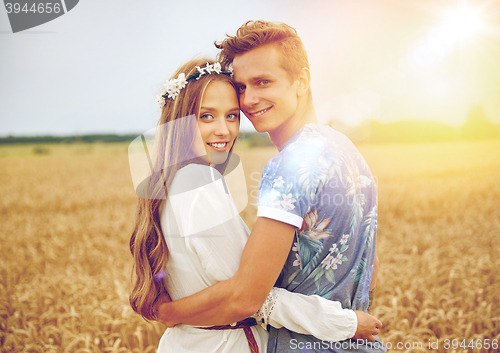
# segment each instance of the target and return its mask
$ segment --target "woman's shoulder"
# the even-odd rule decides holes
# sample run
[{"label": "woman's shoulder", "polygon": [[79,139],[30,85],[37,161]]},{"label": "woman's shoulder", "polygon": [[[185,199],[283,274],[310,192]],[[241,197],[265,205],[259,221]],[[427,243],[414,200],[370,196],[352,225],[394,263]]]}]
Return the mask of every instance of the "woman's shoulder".
[{"label": "woman's shoulder", "polygon": [[168,191],[169,194],[177,194],[196,189],[211,183],[216,179],[223,178],[217,170],[206,165],[191,163],[178,170],[175,175],[171,185]]}]

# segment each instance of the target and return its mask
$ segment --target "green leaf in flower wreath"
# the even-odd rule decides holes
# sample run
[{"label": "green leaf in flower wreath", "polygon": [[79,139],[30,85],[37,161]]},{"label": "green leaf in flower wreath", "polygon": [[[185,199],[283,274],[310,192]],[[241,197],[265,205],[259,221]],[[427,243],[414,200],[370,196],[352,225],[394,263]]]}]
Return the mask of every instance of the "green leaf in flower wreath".
[{"label": "green leaf in flower wreath", "polygon": [[201,76],[200,72],[196,72],[192,74],[185,80],[191,82],[197,79],[199,79],[197,78]]}]

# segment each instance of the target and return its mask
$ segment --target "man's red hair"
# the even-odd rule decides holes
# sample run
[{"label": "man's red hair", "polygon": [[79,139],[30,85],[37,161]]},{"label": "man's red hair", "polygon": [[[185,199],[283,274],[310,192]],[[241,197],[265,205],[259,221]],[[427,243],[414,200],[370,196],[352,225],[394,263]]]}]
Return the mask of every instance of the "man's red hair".
[{"label": "man's red hair", "polygon": [[217,58],[223,65],[223,67],[229,67],[232,63],[235,57],[262,46],[269,45],[274,45],[280,54],[282,68],[287,71],[292,81],[296,79],[302,68],[309,68],[307,53],[303,44],[295,29],[287,24],[281,23],[270,22],[258,20],[259,21],[248,21],[241,26],[237,31],[235,36],[229,36],[221,42],[215,42],[216,47],[221,50]]}]

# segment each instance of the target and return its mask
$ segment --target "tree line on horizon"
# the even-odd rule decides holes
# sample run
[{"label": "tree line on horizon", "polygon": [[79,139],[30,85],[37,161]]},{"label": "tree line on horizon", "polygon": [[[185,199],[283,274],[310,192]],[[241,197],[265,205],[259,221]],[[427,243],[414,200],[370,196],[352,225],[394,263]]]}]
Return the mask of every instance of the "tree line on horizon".
[{"label": "tree line on horizon", "polygon": [[[488,121],[481,105],[473,105],[469,111],[466,121],[462,126],[455,127],[442,123],[433,121],[403,120],[390,123],[381,123],[373,120],[356,127],[350,127],[335,119],[331,120],[329,126],[345,134],[355,143],[411,142],[421,142],[500,139],[500,126]],[[103,143],[132,142],[139,134],[127,134],[123,135],[113,134],[90,134],[86,135],[62,136],[14,136],[0,137],[0,145],[11,144],[42,144],[65,143]],[[268,146],[272,145],[267,133],[249,132],[240,132],[238,140],[249,147]]]},{"label": "tree line on horizon", "polygon": [[332,120],[329,125],[333,128],[342,132],[348,136],[355,143],[410,142],[431,142],[446,141],[477,140],[500,139],[500,125],[497,125],[488,120],[481,105],[473,105],[468,112],[466,120],[463,125],[456,127],[444,123],[433,121],[411,120],[402,120],[390,123],[382,123],[372,120],[360,126],[354,127],[350,127],[337,120]]}]

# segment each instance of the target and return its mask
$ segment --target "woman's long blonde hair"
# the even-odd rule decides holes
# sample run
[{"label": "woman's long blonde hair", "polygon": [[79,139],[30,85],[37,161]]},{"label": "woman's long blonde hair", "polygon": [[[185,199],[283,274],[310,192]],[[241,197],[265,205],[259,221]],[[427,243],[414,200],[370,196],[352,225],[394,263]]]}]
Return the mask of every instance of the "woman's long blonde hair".
[{"label": "woman's long blonde hair", "polygon": [[[160,207],[177,170],[193,161],[192,148],[196,136],[197,120],[203,95],[209,83],[213,81],[222,81],[230,83],[236,90],[236,86],[230,77],[223,74],[207,74],[202,76],[197,80],[190,82],[181,90],[175,100],[167,99],[162,111],[157,130],[162,133],[156,135],[156,156],[154,160],[154,170],[159,172],[153,174],[147,181],[142,194],[146,193],[148,197],[138,197],[135,225],[130,241],[130,249],[133,256],[133,280],[134,287],[129,298],[133,310],[148,320],[155,320],[153,305],[161,294],[167,292],[161,275],[165,270],[168,259],[168,249],[160,225]],[[188,62],[179,68],[172,78],[177,78],[180,73],[185,73],[186,77],[196,72],[196,66],[203,67],[206,63],[213,64],[213,60],[197,59]],[[216,167],[221,173],[226,166],[227,163]],[[182,119],[173,124],[167,124],[177,119]]]}]

